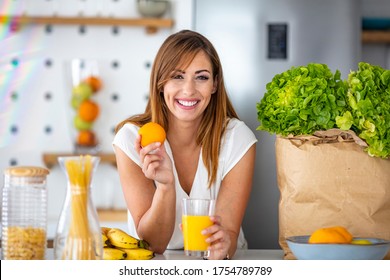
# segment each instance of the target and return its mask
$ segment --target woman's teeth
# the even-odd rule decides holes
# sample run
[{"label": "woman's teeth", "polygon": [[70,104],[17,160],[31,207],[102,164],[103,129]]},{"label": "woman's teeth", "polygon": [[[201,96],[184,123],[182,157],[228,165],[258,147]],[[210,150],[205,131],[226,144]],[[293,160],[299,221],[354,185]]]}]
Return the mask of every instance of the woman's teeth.
[{"label": "woman's teeth", "polygon": [[184,106],[189,107],[193,106],[199,102],[197,101],[190,101],[178,100],[178,103]]}]

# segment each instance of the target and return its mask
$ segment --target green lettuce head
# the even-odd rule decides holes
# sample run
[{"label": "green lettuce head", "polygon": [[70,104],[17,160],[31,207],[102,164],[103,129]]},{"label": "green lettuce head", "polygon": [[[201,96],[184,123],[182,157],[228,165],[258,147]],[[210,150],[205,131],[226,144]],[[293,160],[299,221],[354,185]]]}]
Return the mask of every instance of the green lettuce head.
[{"label": "green lettuce head", "polygon": [[349,109],[341,117],[336,120],[337,126],[341,129],[351,129],[355,131],[359,137],[366,141],[368,145],[367,152],[372,156],[388,158],[390,154],[390,70],[386,70],[378,66],[374,66],[360,61],[357,71],[352,71],[348,77],[348,82],[349,88],[347,101]]},{"label": "green lettuce head", "polygon": [[338,70],[333,74],[325,64],[311,63],[305,66],[294,67],[280,74],[275,75],[271,82],[267,84],[266,89],[267,90],[263,97],[257,105],[257,113],[260,124],[257,130],[263,130],[285,136],[290,135],[309,135],[318,130],[326,130],[336,127],[336,118],[342,116],[346,111],[347,82],[341,80],[341,76]]}]

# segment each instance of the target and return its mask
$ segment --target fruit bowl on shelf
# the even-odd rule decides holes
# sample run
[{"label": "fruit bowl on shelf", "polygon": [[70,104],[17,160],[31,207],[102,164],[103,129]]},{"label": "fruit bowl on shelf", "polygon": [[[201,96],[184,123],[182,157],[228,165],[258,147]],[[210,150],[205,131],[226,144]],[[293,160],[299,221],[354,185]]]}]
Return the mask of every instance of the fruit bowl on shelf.
[{"label": "fruit bowl on shelf", "polygon": [[287,243],[294,256],[299,260],[382,260],[390,250],[390,241],[376,238],[366,238],[356,237],[349,243],[338,244],[334,243],[309,243],[310,235],[305,235],[303,236],[293,236],[286,238]]},{"label": "fruit bowl on shelf", "polygon": [[99,152],[99,141],[94,127],[95,123],[99,116],[100,110],[100,106],[96,100],[96,96],[101,90],[103,83],[98,71],[98,64],[96,60],[75,59],[71,61],[72,86],[70,102],[72,115],[72,141],[74,145],[74,152],[77,154],[82,154],[86,153],[95,154]]}]

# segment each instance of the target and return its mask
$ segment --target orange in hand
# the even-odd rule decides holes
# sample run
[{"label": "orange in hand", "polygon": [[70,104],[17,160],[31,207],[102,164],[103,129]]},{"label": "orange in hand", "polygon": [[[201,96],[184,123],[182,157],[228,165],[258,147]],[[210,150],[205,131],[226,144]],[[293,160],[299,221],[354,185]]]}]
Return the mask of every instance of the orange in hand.
[{"label": "orange in hand", "polygon": [[348,231],[348,230],[343,227],[339,226],[334,226],[336,227],[321,228],[313,232],[309,239],[309,243],[333,243],[340,244],[349,243],[352,241],[353,237]]},{"label": "orange in hand", "polygon": [[162,145],[166,138],[166,133],[164,129],[161,125],[158,124],[153,122],[149,122],[144,125],[140,128],[138,132],[141,136],[141,146],[144,147],[152,143],[156,142],[160,142]]}]

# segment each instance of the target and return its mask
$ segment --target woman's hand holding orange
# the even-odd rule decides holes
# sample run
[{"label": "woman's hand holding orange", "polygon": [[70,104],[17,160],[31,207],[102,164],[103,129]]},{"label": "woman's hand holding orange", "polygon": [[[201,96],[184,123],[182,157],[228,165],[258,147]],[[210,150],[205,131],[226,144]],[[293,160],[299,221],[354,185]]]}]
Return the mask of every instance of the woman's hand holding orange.
[{"label": "woman's hand holding orange", "polygon": [[152,143],[144,147],[141,146],[141,137],[142,136],[138,135],[135,142],[135,150],[139,153],[142,164],[142,170],[146,177],[157,182],[161,184],[168,185],[174,185],[174,180],[172,162],[170,158],[166,152],[164,145],[159,142]]}]

